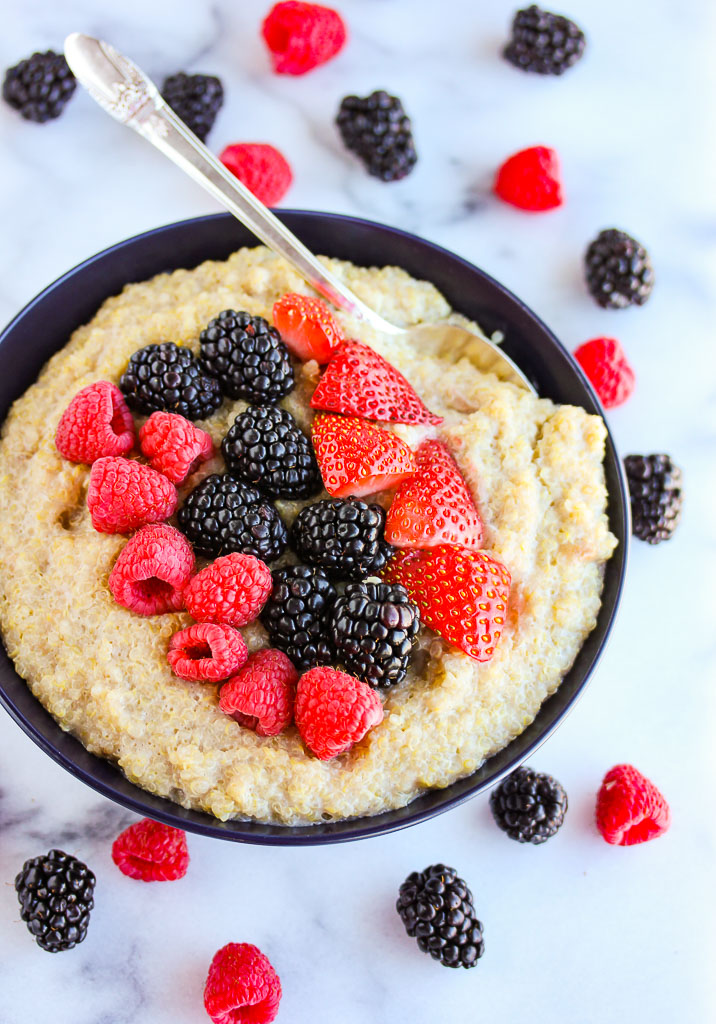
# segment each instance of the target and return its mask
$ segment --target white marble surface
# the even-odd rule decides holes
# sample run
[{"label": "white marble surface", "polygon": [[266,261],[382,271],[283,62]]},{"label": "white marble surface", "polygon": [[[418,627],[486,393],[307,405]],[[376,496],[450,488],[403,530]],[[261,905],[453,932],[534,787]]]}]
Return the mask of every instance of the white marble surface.
[{"label": "white marble surface", "polygon": [[[583,62],[561,80],[520,75],[497,56],[514,5],[506,0],[336,0],[350,27],[351,43],[339,59],[300,80],[272,76],[257,31],[270,0],[159,0],[153,3],[32,0],[3,7],[2,68],[79,30],[106,37],[158,78],[179,68],[221,74],[229,95],[210,140],[215,149],[235,140],[277,143],[295,167],[295,182],[284,205],[358,214],[423,234],[486,268],[540,313],[570,347],[604,332],[621,338],[637,371],[638,387],[630,403],[609,416],[622,452],[669,450],[685,469],[687,511],[674,541],[653,549],[635,542],[621,617],[592,684],[570,718],[531,762],[561,779],[570,794],[570,812],[559,836],[540,849],[513,844],[491,824],[486,796],[419,827],[374,841],[316,849],[241,847],[189,836],[192,864],[184,881],[149,888],[120,876],[109,858],[110,841],[133,816],[91,792],[45,757],[4,714],[0,718],[0,1015],[3,1024],[190,1024],[204,1020],[202,986],[211,954],[228,940],[255,942],[272,958],[285,992],[278,1020],[292,1022],[531,1021],[535,1023],[706,1020],[716,1009],[706,981],[714,953],[713,882],[714,573],[715,356],[713,322],[716,220],[714,151],[708,138],[713,120],[714,7],[699,0],[572,0],[564,5],[589,33],[589,50]],[[77,95],[60,121],[42,127],[26,124],[0,103],[0,320],[5,320],[65,269],[117,240],[163,223],[216,209],[209,199],[138,139],[105,117],[86,95]],[[454,864],[470,882],[486,929],[487,952],[475,971],[449,972],[420,954],[403,933],[392,903],[404,875],[439,859]],[[60,845],[88,861],[98,875],[97,905],[86,942],[55,958],[37,949],[20,921],[11,881],[24,858]],[[413,118],[421,162],[409,180],[388,186],[368,178],[343,152],[331,122],[341,95],[381,87],[399,93]],[[608,848],[591,825],[595,790],[605,769],[630,760],[659,783],[673,806],[673,827],[665,839],[633,849]],[[654,260],[658,284],[646,307],[617,313],[598,310],[581,284],[580,255],[592,235],[605,226],[622,227],[646,243]],[[489,195],[490,176],[505,155],[535,142],[554,145],[562,156],[567,204],[559,211],[534,218],[502,205]]]}]

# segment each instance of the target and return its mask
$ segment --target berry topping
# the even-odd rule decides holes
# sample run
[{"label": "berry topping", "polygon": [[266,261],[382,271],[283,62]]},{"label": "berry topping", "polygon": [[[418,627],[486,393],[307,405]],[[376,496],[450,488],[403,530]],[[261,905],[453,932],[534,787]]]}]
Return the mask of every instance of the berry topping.
[{"label": "berry topping", "polygon": [[175,880],[184,877],[188,869],[189,857],[185,832],[180,829],[145,818],[136,822],[119,834],[112,846],[112,859],[122,873],[129,877],[147,882]]},{"label": "berry topping", "polygon": [[74,397],[60,419],[55,438],[56,448],[63,457],[73,462],[91,464],[98,458],[105,456],[120,456],[129,452],[134,444],[134,427],[132,417],[122,394],[115,384],[104,381],[99,381],[80,390]]},{"label": "berry topping", "polygon": [[327,760],[345,752],[362,739],[370,729],[383,720],[383,708],[379,697],[370,686],[348,674],[328,667],[316,667],[305,673],[298,681],[295,709],[295,720],[304,743],[319,760]]},{"label": "berry topping", "polygon": [[343,331],[326,304],[320,299],[294,293],[289,293],[282,296],[273,306],[273,322],[291,353],[302,361],[316,360],[320,365],[327,363],[335,350],[345,340]]},{"label": "berry topping", "polygon": [[60,850],[52,849],[44,856],[26,860],[14,883],[21,909],[21,917],[38,944],[44,951],[55,952],[69,950],[85,939],[94,900],[95,875],[82,861]]},{"label": "berry topping", "polygon": [[296,685],[298,678],[298,672],[287,655],[279,650],[263,649],[253,653],[242,669],[220,689],[220,708],[226,714],[231,716],[244,727],[254,729],[259,736],[267,737],[276,735],[283,731],[292,721]]},{"label": "berry topping", "polygon": [[343,595],[336,600],[331,616],[331,635],[338,658],[348,671],[370,685],[384,687],[399,683],[405,676],[411,651],[416,640],[420,625],[419,610],[410,600],[404,586],[369,582],[348,584]]},{"label": "berry topping", "polygon": [[255,488],[241,482],[226,474],[212,474],[204,479],[190,492],[178,514],[179,527],[189,539],[198,553],[210,557],[223,553],[240,552],[268,561],[278,558],[283,552],[288,541],[286,528],[275,507]]},{"label": "berry topping", "polygon": [[652,782],[631,765],[621,764],[612,768],[605,776],[597,797],[596,816],[597,828],[607,843],[625,846],[634,845],[648,841],[665,833],[670,826],[670,809],[664,797]]},{"label": "berry topping", "polygon": [[484,952],[483,926],[476,916],[472,895],[466,884],[453,869],[442,864],[428,866],[423,872],[412,872],[400,887],[396,908],[408,935],[416,938],[420,949],[447,967],[473,968]]},{"label": "berry topping", "polygon": [[139,434],[142,453],[149,459],[152,467],[176,484],[180,484],[203,462],[211,458],[213,454],[213,444],[210,435],[180,415],[159,411],[153,413],[141,428]]},{"label": "berry topping", "polygon": [[585,48],[585,35],[575,23],[565,17],[542,10],[536,4],[516,12],[512,25],[512,37],[503,51],[505,59],[521,70],[547,75],[560,75],[579,60]]},{"label": "berry topping", "polygon": [[605,229],[590,244],[585,255],[585,270],[587,286],[592,296],[601,307],[616,309],[645,304],[653,289],[654,275],[648,252],[641,244],[625,232],[615,229]]},{"label": "berry topping", "polygon": [[124,458],[111,456],[97,459],[91,467],[87,497],[87,504],[95,531],[106,533],[127,533],[145,524],[160,522],[169,518],[175,510],[177,502],[176,488],[164,476],[148,466]]},{"label": "berry topping", "polygon": [[370,175],[387,182],[400,180],[410,173],[417,161],[410,119],[407,115],[399,98],[381,90],[363,98],[353,95],[345,96],[341,102],[336,122],[345,146],[361,160]]},{"label": "berry topping", "polygon": [[534,212],[548,211],[562,205],[563,197],[558,157],[554,150],[544,146],[536,146],[517,152],[506,160],[498,170],[494,185],[494,193],[504,201],[523,210]]},{"label": "berry topping", "polygon": [[300,499],[313,495],[322,489],[320,473],[311,443],[288,411],[273,406],[250,406],[239,415],[223,440],[221,448],[229,474],[258,487],[272,497]]},{"label": "berry topping", "polygon": [[330,578],[359,579],[377,571],[383,567],[393,550],[384,540],[385,511],[378,505],[368,505],[359,500],[351,498],[319,501],[302,509],[294,521],[292,529],[292,544],[301,560],[321,567]]},{"label": "berry topping", "polygon": [[437,440],[427,440],[420,445],[415,454],[416,473],[400,485],[387,514],[385,532],[386,540],[394,546],[426,548],[441,545],[456,545],[464,548],[478,549],[482,541],[482,522],[469,490],[455,462],[445,445]]},{"label": "berry topping", "polygon": [[37,52],[6,71],[2,91],[3,99],[25,119],[39,124],[58,117],[76,89],[76,80],[63,54],[49,50],[43,53]]},{"label": "berry topping", "polygon": [[205,375],[191,351],[185,347],[166,342],[161,344],[151,344],[140,349],[133,354],[119,384],[131,408],[147,414],[157,411],[171,411],[192,420],[207,418],[217,410],[222,400],[219,384],[210,376]]},{"label": "berry topping", "polygon": [[586,342],[575,350],[574,356],[597,393],[605,409],[614,408],[624,403],[632,395],[635,385],[635,374],[618,340],[610,338],[600,337]]},{"label": "berry topping", "polygon": [[199,74],[188,75],[182,71],[166,78],[161,91],[164,99],[179,117],[201,141],[205,142],[207,136],[213,125],[224,99],[223,85],[218,77]]},{"label": "berry topping", "polygon": [[293,181],[293,174],[290,164],[279,150],[270,144],[260,143],[235,143],[225,147],[220,155],[221,162],[261,202],[270,207],[276,206],[285,195]]},{"label": "berry topping", "polygon": [[494,789],[490,796],[490,806],[495,822],[510,838],[522,843],[541,844],[555,834],[562,826],[568,805],[567,795],[560,783],[550,775],[538,773],[526,767],[521,767],[513,772]]},{"label": "berry topping", "polygon": [[170,640],[167,659],[174,673],[182,679],[193,681],[207,681],[214,682],[227,679],[245,663],[248,653],[244,639],[238,631],[223,623],[200,622],[174,634]]},{"label": "berry topping", "polygon": [[270,52],[274,71],[282,74],[301,75],[323,64],[338,54],[345,44],[347,35],[345,25],[338,12],[330,8],[297,0],[288,0],[274,5],[263,22],[262,33]]},{"label": "berry topping", "polygon": [[395,434],[363,419],[322,414],[317,414],[312,423],[312,439],[325,489],[334,497],[364,496],[396,485],[415,472],[415,461],[410,447]]},{"label": "berry topping", "polygon": [[680,520],[682,505],[682,471],[667,454],[629,455],[623,458],[629,487],[632,518],[632,533],[642,540],[654,544],[670,539]]},{"label": "berry topping", "polygon": [[223,393],[233,399],[241,398],[256,404],[274,404],[290,392],[294,386],[294,375],[288,351],[276,329],[270,326],[264,318],[244,312],[237,312],[229,309],[222,312],[207,325],[200,335],[201,363],[205,371],[218,379]]},{"label": "berry topping", "polygon": [[511,578],[507,569],[495,559],[480,551],[470,551],[452,547],[438,547],[430,549],[398,551],[380,574],[387,583],[402,583],[410,597],[419,607],[422,622],[477,661],[484,662],[491,659],[505,627]]},{"label": "berry topping", "polygon": [[335,654],[328,638],[328,619],[337,595],[335,588],[321,569],[306,565],[292,565],[272,572],[273,588],[271,594],[262,611],[260,618],[269,635],[272,645],[285,653],[298,668],[306,668],[327,664],[334,660]]},{"label": "berry topping", "polygon": [[276,1017],[281,997],[281,987],[279,978],[268,959],[256,946],[245,943],[229,943],[218,951],[212,959],[204,991],[204,1003],[206,1011],[214,1024],[270,1024]]},{"label": "berry topping", "polygon": [[218,558],[194,577],[185,589],[184,595],[186,610],[197,622],[215,622],[240,627],[256,619],[272,589],[271,573],[263,562],[251,555],[233,553]]},{"label": "berry topping", "polygon": [[332,357],[315,390],[311,400],[312,408],[377,420],[404,423],[441,423],[442,419],[429,411],[403,375],[374,350],[358,341],[350,340],[340,347]]},{"label": "berry topping", "polygon": [[178,611],[184,608],[183,591],[194,570],[195,562],[193,551],[185,537],[177,529],[165,524],[153,524],[142,527],[127,543],[120,553],[109,576],[108,586],[116,602],[136,614],[143,615],[152,615]]}]

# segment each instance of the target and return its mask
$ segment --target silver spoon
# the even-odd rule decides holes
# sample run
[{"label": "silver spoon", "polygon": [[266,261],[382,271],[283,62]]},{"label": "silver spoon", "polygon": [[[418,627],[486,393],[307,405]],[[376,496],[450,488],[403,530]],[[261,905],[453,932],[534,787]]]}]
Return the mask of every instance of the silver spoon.
[{"label": "silver spoon", "polygon": [[418,350],[427,343],[438,354],[466,355],[482,370],[535,393],[533,386],[522,372],[494,343],[460,326],[443,322],[400,328],[386,320],[365,304],[313,255],[199,140],[164,101],[155,84],[131,61],[105,42],[80,33],[72,33],[65,40],[65,56],[74,75],[99,105],[115,119],[135,130],[192,177],[272,250],[287,260],[309,285],[338,308],[364,322],[383,334],[407,337]]}]

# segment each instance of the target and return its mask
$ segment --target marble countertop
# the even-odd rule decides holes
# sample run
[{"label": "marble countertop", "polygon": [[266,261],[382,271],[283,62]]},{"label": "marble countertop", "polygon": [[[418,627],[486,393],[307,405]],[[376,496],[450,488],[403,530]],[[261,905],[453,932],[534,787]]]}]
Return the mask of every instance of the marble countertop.
[{"label": "marble countertop", "polygon": [[[559,80],[519,74],[497,56],[515,3],[466,0],[338,0],[352,36],[342,57],[303,79],[272,76],[257,30],[270,0],[126,0],[121,4],[39,0],[3,11],[2,68],[78,29],[108,39],[157,78],[179,69],[220,74],[229,94],[209,142],[217,150],[232,141],[266,141],[282,148],[296,175],[285,206],[351,213],[412,230],[461,254],[504,282],[550,324],[569,348],[600,334],[620,337],[637,372],[637,393],[609,419],[622,453],[667,450],[685,468],[686,508],[675,539],[655,549],[635,541],[621,615],[592,683],[567,721],[531,760],[535,768],[555,774],[569,791],[570,809],[561,833],[544,847],[521,847],[493,827],[485,795],[425,824],[380,839],[309,850],[237,846],[190,835],[191,868],[181,882],[146,887],[119,874],[110,860],[110,841],[134,816],[90,791],[52,762],[3,713],[0,717],[0,1018],[4,1024],[192,1024],[205,1020],[201,990],[213,952],[228,941],[251,941],[268,953],[285,989],[279,1019],[293,1024],[426,1021],[575,1022],[706,1020],[715,1009],[706,981],[716,939],[709,899],[716,842],[713,825],[714,629],[714,488],[716,348],[713,339],[716,215],[713,135],[714,9],[698,0],[571,1],[563,6],[587,31],[590,48],[581,64]],[[41,127],[25,123],[0,103],[0,321],[5,321],[56,276],[93,253],[140,230],[217,209],[197,187],[80,93],[59,121]],[[486,932],[486,954],[475,971],[446,971],[421,954],[404,934],[392,904],[405,874],[437,861],[453,864],[471,885]],[[88,861],[99,880],[88,940],[71,952],[53,957],[37,949],[20,920],[12,880],[23,860],[57,845]],[[413,119],[420,163],[405,182],[387,186],[370,178],[343,152],[332,123],[341,96],[383,87],[400,95]],[[674,823],[666,838],[630,850],[606,846],[592,825],[595,792],[606,769],[626,759],[652,777],[671,802]],[[598,229],[624,228],[648,245],[656,269],[657,287],[645,307],[614,313],[597,308],[581,280],[581,253]],[[538,142],[554,146],[561,155],[567,202],[558,212],[532,217],[501,204],[488,191],[495,168],[510,152]]]}]

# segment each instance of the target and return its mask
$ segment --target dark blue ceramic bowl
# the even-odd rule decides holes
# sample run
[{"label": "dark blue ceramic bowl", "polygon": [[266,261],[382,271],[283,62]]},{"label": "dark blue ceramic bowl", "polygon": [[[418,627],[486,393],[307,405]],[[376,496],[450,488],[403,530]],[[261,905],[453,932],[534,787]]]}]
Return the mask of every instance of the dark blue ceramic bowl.
[{"label": "dark blue ceramic bowl", "polygon": [[[440,813],[489,788],[531,755],[562,721],[586,685],[605,646],[615,618],[625,576],[630,526],[626,484],[613,439],[608,435],[605,462],[611,528],[620,544],[607,566],[602,605],[596,628],[589,636],[556,694],[546,701],[531,726],[472,775],[441,790],[430,790],[404,808],[375,816],[298,828],[239,821],[221,822],[204,813],[190,811],[144,791],[129,782],[117,767],[87,752],[75,738],[62,731],[18,676],[4,649],[0,647],[0,701],[23,730],[55,761],[99,792],[136,812],[187,830],[227,840],[276,845],[332,843],[370,837],[411,825]],[[533,380],[540,394],[558,402],[580,405],[593,414],[602,412],[594,393],[574,361],[547,327],[517,298],[482,271],[444,249],[412,235],[373,222],[324,213],[284,211],[280,216],[310,250],[363,265],[398,265],[416,277],[432,281],[456,310],[479,322],[488,333],[499,330],[505,334],[504,349]],[[238,247],[257,241],[232,216],[223,214],[169,224],[115,245],[68,272],[33,300],[0,335],[0,423],[13,402],[33,382],[47,359],[64,345],[74,329],[91,319],[104,299],[119,292],[125,284],[179,268],[192,268],[207,259],[224,259]]]}]

